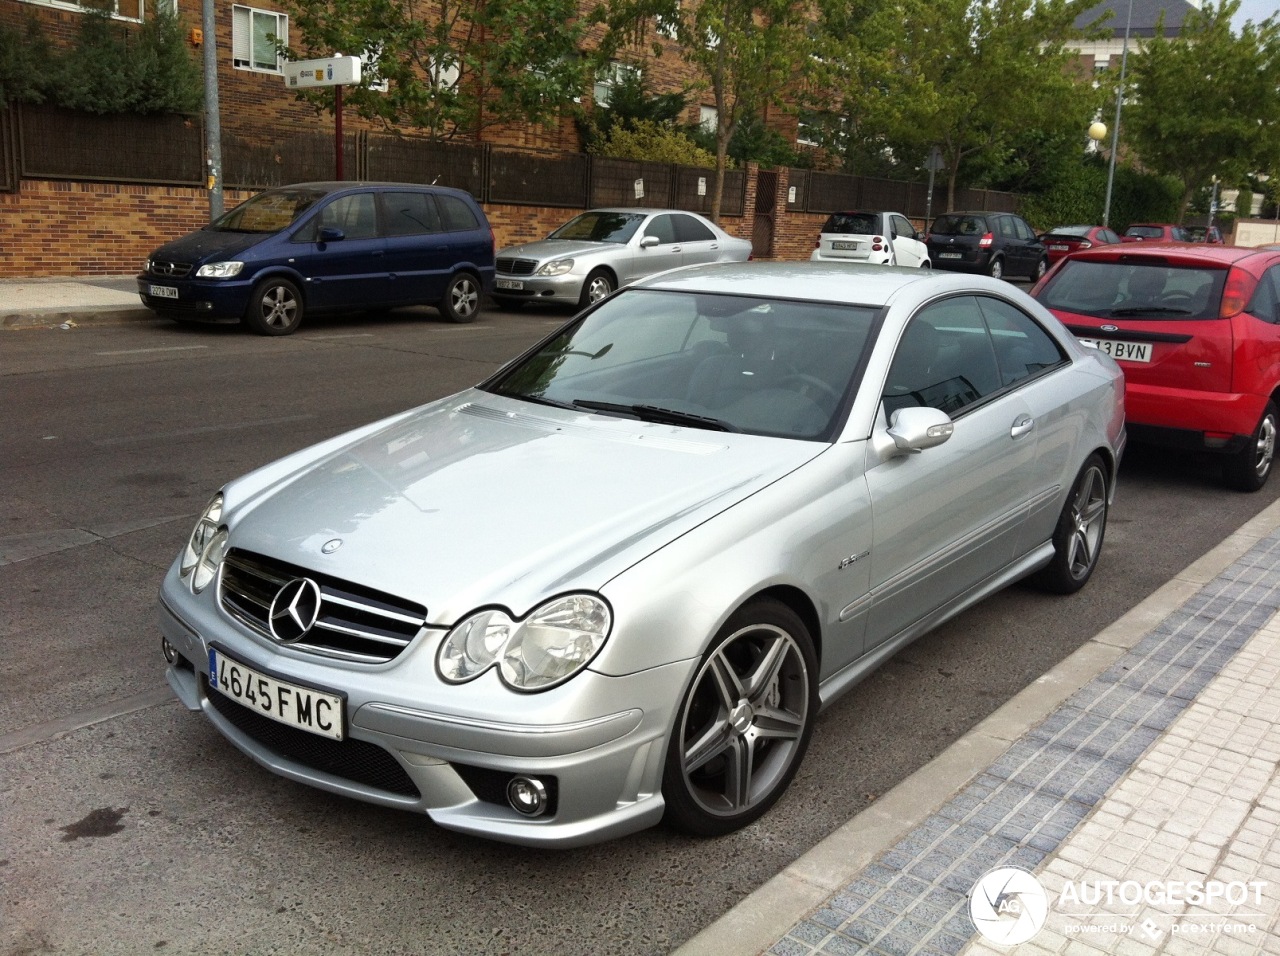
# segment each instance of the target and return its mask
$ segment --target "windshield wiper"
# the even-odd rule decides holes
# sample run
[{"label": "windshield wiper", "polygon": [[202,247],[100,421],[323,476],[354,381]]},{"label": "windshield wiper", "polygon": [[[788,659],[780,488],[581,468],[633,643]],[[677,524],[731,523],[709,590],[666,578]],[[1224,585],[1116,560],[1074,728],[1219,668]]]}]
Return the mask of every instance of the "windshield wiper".
[{"label": "windshield wiper", "polygon": [[1159,306],[1149,306],[1147,307],[1132,307],[1110,310],[1110,316],[1165,315],[1190,315],[1193,310],[1182,308]]},{"label": "windshield wiper", "polygon": [[632,416],[648,422],[679,425],[728,432],[738,432],[737,428],[728,422],[708,416],[641,403],[635,404],[614,403],[590,400],[575,400],[572,404],[579,408]]}]

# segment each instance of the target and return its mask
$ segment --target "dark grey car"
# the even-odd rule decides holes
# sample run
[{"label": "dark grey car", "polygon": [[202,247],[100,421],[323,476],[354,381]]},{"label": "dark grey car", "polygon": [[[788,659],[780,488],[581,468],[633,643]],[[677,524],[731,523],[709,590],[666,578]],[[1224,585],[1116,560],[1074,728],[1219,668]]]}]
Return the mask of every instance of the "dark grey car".
[{"label": "dark grey car", "polygon": [[984,273],[1000,279],[1008,275],[1025,276],[1037,281],[1048,269],[1047,249],[1027,222],[1013,213],[977,212],[950,212],[936,218],[926,238],[930,259],[935,269],[973,273]]}]

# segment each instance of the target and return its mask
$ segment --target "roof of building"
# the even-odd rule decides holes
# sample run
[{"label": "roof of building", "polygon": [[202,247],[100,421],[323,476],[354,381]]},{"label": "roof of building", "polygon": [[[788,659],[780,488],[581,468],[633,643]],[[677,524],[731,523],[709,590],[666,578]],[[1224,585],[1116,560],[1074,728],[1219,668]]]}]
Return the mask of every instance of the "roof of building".
[{"label": "roof of building", "polygon": [[1172,36],[1180,32],[1186,18],[1198,8],[1185,0],[1104,0],[1099,4],[1077,18],[1074,25],[1080,29],[1086,29],[1105,18],[1104,29],[1111,30],[1116,37],[1123,37],[1131,5],[1132,13],[1129,32],[1131,37],[1154,37],[1162,12],[1164,16],[1164,36]]}]

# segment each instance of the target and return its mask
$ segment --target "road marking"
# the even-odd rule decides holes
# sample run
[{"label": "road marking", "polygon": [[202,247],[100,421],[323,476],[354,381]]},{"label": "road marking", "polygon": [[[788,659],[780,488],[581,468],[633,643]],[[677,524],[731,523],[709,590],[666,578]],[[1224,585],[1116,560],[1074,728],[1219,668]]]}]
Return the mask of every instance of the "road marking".
[{"label": "road marking", "polygon": [[348,339],[361,338],[370,338],[375,337],[373,333],[352,333],[350,334],[316,335],[309,336],[300,340],[305,341],[327,341]]},{"label": "road marking", "polygon": [[76,548],[137,531],[144,530],[178,520],[194,520],[193,513],[152,518],[145,518],[105,525],[95,529],[62,529],[10,535],[0,535],[0,566],[18,562]]},{"label": "road marking", "polygon": [[171,352],[190,350],[208,349],[209,345],[191,345],[187,346],[156,347],[125,350],[101,351],[94,354],[101,356],[111,356],[154,353]]},{"label": "road marking", "polygon": [[177,700],[172,690],[165,685],[126,698],[0,735],[0,754],[9,753],[30,745],[49,741],[64,734],[139,711]]}]

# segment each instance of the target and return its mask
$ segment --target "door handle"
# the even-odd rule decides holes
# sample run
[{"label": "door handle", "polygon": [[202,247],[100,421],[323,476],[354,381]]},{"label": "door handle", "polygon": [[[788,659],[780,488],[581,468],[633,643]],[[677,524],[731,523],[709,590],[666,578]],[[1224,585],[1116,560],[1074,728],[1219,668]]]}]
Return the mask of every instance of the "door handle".
[{"label": "door handle", "polygon": [[1016,419],[1012,425],[1010,433],[1012,438],[1017,439],[1031,432],[1035,423],[1033,418],[1029,415],[1023,414]]}]

